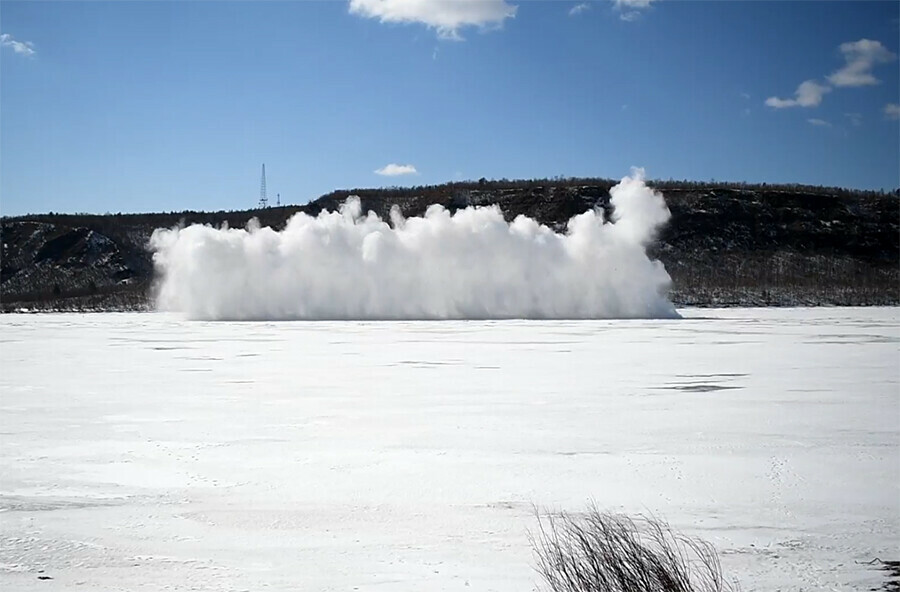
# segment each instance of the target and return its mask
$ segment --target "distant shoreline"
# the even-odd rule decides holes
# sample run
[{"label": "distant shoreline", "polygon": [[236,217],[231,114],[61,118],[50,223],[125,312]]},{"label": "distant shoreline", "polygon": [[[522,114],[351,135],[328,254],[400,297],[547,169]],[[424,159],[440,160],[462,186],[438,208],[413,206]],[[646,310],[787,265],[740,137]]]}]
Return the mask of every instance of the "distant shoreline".
[{"label": "distant shoreline", "polygon": [[[648,251],[649,256],[662,262],[672,279],[671,301],[677,306],[721,307],[850,306],[900,306],[900,197],[895,193],[790,185],[656,181],[647,184],[662,192],[672,217]],[[3,251],[0,260],[0,311],[28,308],[47,310],[147,310],[155,270],[147,244],[154,229],[196,224],[242,228],[252,219],[277,230],[297,213],[315,216],[326,210],[334,211],[350,194],[359,196],[363,212],[371,211],[387,221],[394,206],[406,217],[422,216],[429,205],[439,204],[452,213],[470,206],[498,205],[508,222],[521,214],[562,233],[569,218],[590,209],[611,212],[609,190],[616,181],[597,179],[547,179],[520,181],[479,181],[422,187],[338,190],[305,205],[215,213],[192,212],[145,214],[46,214],[0,218]]]}]

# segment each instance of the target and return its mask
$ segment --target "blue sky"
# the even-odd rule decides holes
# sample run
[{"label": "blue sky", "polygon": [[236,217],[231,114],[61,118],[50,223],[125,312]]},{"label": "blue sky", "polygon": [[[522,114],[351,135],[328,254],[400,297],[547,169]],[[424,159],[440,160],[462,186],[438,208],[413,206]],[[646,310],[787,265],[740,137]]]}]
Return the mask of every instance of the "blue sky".
[{"label": "blue sky", "polygon": [[[633,166],[644,166],[649,177],[807,183],[867,188],[895,188],[900,184],[898,2],[777,2],[630,0],[581,2],[490,0],[336,0],[261,2],[2,2],[0,15],[0,213],[173,211],[248,208],[258,201],[260,163],[266,163],[270,199],[280,192],[283,203],[304,203],[336,188],[431,184],[458,179],[581,176],[622,177]],[[387,176],[374,172],[405,172],[408,164],[416,173]]]}]

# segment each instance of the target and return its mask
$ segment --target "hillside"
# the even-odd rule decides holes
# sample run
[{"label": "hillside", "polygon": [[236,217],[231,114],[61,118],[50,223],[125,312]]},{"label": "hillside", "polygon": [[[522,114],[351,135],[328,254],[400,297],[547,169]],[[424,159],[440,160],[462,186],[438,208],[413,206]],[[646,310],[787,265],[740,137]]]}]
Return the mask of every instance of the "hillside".
[{"label": "hillside", "polygon": [[[679,305],[863,305],[900,303],[900,200],[897,195],[819,187],[670,182],[651,183],[664,194],[673,217],[652,249],[673,278],[672,299]],[[452,211],[472,205],[498,204],[510,220],[521,213],[561,231],[570,217],[595,206],[609,211],[609,188],[616,182],[597,178],[529,181],[487,181],[447,184],[438,186],[372,190],[362,189],[335,191],[306,205],[231,212],[198,212],[98,215],[49,213],[1,219],[2,255],[0,262],[0,305],[2,309],[127,310],[148,308],[154,266],[145,245],[155,228],[197,223],[242,227],[254,216],[265,226],[282,227],[289,217],[299,211],[314,215],[325,209],[335,209],[348,195],[360,195],[363,207],[385,217],[395,203],[406,216],[422,215],[427,206],[437,202]]]}]

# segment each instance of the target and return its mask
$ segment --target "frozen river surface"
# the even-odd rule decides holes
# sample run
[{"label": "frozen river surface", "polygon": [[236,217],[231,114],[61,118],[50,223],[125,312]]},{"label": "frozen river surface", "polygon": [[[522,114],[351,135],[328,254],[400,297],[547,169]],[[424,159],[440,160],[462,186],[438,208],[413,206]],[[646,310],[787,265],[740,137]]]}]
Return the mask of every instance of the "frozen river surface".
[{"label": "frozen river surface", "polygon": [[704,537],[721,551],[724,569],[747,590],[866,590],[885,581],[871,559],[900,559],[900,313],[897,309],[685,310],[683,320],[567,322],[355,322],[204,323],[162,314],[8,315],[0,317],[0,582],[2,590],[477,590],[528,591],[538,584],[527,534],[535,525],[533,507],[579,511],[592,499],[601,509],[658,515],[688,534]]}]

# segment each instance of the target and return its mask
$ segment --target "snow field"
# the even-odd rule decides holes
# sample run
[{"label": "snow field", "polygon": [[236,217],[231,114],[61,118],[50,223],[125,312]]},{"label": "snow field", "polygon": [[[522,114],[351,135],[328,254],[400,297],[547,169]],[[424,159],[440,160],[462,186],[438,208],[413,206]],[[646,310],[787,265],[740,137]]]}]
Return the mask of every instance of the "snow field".
[{"label": "snow field", "polygon": [[578,511],[591,500],[605,510],[655,514],[690,535],[706,538],[720,550],[725,571],[740,581],[743,590],[857,590],[879,585],[883,575],[863,561],[897,558],[900,527],[900,333],[897,309],[683,310],[684,320],[433,322],[191,322],[169,314],[4,315],[0,326],[0,588],[12,590],[531,590],[538,584],[526,532],[535,526],[533,507]]}]

